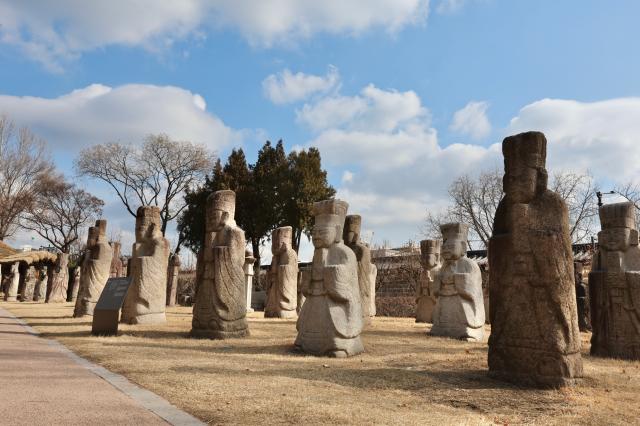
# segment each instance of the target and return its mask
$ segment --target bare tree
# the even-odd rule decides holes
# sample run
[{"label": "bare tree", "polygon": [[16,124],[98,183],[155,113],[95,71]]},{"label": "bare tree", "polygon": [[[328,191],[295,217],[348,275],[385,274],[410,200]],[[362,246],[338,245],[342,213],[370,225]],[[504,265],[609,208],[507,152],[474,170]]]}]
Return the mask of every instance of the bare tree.
[{"label": "bare tree", "polygon": [[94,146],[81,152],[75,164],[76,169],[79,174],[104,181],[114,190],[130,214],[135,217],[138,206],[157,205],[161,211],[162,226],[161,231],[165,234],[168,223],[179,215],[186,205],[182,196],[187,189],[195,187],[203,181],[206,174],[212,167],[213,157],[204,146],[194,144],[190,142],[173,141],[165,134],[148,136],[141,147],[116,143],[108,143]]},{"label": "bare tree", "polygon": [[61,175],[55,179],[49,179],[43,182],[35,201],[23,218],[23,228],[33,231],[46,240],[63,253],[69,253],[79,241],[81,229],[100,216],[104,202],[72,184],[65,182]]},{"label": "bare tree", "polygon": [[22,128],[16,131],[14,123],[7,116],[0,116],[0,241],[14,235],[20,224],[21,215],[32,206],[35,199],[40,180],[50,175],[53,170],[53,165],[48,158],[45,141],[37,138],[28,128]]},{"label": "bare tree", "polygon": [[[471,226],[469,239],[473,247],[473,242],[479,242],[483,247],[487,247],[489,238],[491,237],[495,212],[503,195],[502,186],[502,173],[496,170],[488,172],[483,172],[476,178],[466,175],[457,178],[450,186],[448,191],[452,204],[443,212],[428,211],[423,232],[426,237],[433,238],[439,238],[440,234],[439,226],[443,223],[450,222],[464,222]],[[568,206],[572,241],[577,243],[583,241],[593,234],[597,209],[594,197],[596,189],[593,178],[589,173],[581,173],[560,171],[553,174],[550,179],[550,189],[558,193],[566,202]]]}]

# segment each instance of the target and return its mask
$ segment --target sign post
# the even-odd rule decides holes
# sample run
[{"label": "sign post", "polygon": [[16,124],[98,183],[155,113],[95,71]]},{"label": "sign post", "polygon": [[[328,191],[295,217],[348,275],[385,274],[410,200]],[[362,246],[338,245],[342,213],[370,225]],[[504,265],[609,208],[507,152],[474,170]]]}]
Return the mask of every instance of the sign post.
[{"label": "sign post", "polygon": [[121,278],[110,278],[107,282],[102,292],[94,310],[92,326],[92,335],[101,336],[112,336],[117,335],[120,312],[125,297],[132,281],[132,277],[125,277]]}]

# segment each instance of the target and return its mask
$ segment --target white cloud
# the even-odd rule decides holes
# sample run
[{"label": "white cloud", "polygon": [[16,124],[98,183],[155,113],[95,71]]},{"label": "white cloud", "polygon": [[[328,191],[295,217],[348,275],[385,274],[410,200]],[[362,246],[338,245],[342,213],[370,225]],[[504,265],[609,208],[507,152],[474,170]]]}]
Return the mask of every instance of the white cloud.
[{"label": "white cloud", "polygon": [[181,88],[170,86],[136,85],[124,85],[113,88],[99,84],[94,84],[56,98],[23,97],[0,95],[0,113],[10,116],[18,125],[30,127],[34,132],[48,141],[54,149],[77,150],[85,146],[112,141],[138,143],[149,133],[165,133],[175,139],[202,143],[214,150],[222,147],[239,138],[239,133],[229,128],[216,116],[206,111],[206,103],[202,96]]},{"label": "white cloud", "polygon": [[638,136],[640,132],[640,98],[620,98],[596,102],[580,102],[572,100],[544,99],[528,105],[521,109],[517,117],[513,118],[506,132],[510,134],[531,130],[538,130],[544,132],[548,140],[548,163],[552,168],[575,169],[588,169],[601,180],[620,181],[635,179],[640,175],[640,149],[638,145]]},{"label": "white cloud", "polygon": [[476,141],[487,137],[491,132],[491,125],[486,114],[489,104],[486,102],[479,102],[471,101],[463,108],[455,112],[452,122],[449,129],[459,134],[469,136]]},{"label": "white cloud", "polygon": [[367,85],[358,96],[341,96],[337,95],[324,98],[315,103],[305,105],[296,112],[298,122],[306,125],[316,131],[339,128],[352,131],[374,132],[378,131],[389,132],[417,121],[429,120],[428,111],[422,107],[419,97],[414,91],[400,92],[389,90],[382,90],[372,85]]},{"label": "white cloud", "polygon": [[436,9],[437,13],[442,14],[450,14],[455,13],[462,9],[465,4],[468,0],[439,0]]},{"label": "white cloud", "polygon": [[429,0],[329,0],[320,2],[316,0],[179,0],[121,0],[99,1],[73,0],[50,0],[34,2],[0,2],[0,42],[14,46],[33,59],[41,62],[54,71],[61,71],[64,62],[76,58],[84,52],[108,45],[137,46],[153,50],[166,48],[188,37],[203,38],[209,30],[230,28],[238,32],[254,46],[268,47],[278,44],[289,44],[322,33],[342,35],[357,35],[372,29],[380,29],[393,33],[409,25],[421,24],[427,19]]},{"label": "white cloud", "polygon": [[326,76],[321,76],[311,75],[300,72],[293,74],[290,70],[286,69],[276,74],[269,75],[262,83],[263,89],[265,96],[275,104],[285,104],[303,100],[314,94],[325,93],[337,88],[340,82],[340,77],[337,68],[330,66]]}]

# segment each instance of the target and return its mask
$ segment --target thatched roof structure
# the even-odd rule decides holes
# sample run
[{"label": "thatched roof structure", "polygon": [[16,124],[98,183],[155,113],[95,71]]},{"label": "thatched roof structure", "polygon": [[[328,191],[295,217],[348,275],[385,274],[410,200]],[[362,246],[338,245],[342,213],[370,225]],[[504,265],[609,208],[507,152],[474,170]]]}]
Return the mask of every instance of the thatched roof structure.
[{"label": "thatched roof structure", "polygon": [[1,258],[12,255],[18,252],[16,250],[12,248],[8,245],[1,241],[0,242],[0,258]]},{"label": "thatched roof structure", "polygon": [[57,260],[57,255],[53,253],[46,251],[27,251],[25,252],[16,252],[7,256],[0,256],[0,264],[11,264],[17,262],[22,262],[28,265],[44,262],[53,263]]}]

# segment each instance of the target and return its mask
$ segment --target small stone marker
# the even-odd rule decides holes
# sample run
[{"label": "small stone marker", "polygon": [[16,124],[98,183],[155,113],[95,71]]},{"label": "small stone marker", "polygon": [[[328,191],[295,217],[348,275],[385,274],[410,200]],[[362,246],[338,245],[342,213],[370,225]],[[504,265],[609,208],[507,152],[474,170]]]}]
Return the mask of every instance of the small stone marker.
[{"label": "small stone marker", "polygon": [[121,278],[110,278],[105,286],[95,307],[92,325],[92,334],[104,336],[117,335],[120,310],[132,281],[132,277],[123,277]]}]

